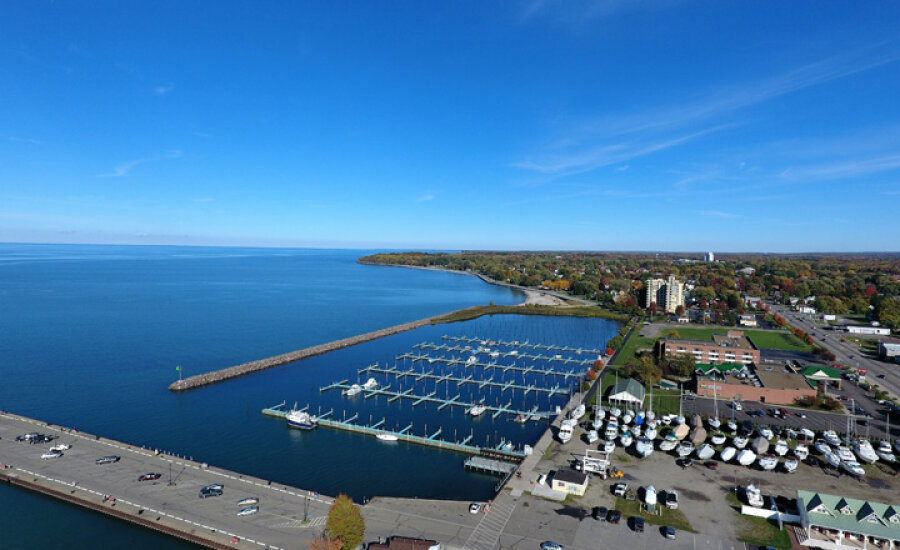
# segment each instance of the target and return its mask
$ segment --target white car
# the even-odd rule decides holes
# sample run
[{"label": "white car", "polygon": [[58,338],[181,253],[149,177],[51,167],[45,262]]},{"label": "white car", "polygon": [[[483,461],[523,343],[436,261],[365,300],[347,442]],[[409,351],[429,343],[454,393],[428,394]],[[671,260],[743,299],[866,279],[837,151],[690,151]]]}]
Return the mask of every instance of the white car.
[{"label": "white car", "polygon": [[547,484],[546,483],[547,478],[547,474],[541,474],[538,479],[538,484],[543,485]]},{"label": "white car", "polygon": [[43,459],[52,459],[61,457],[63,454],[62,452],[54,450],[50,450],[42,454],[41,457]]},{"label": "white car", "polygon": [[472,514],[478,514],[482,509],[482,504],[478,502],[474,502],[470,504],[469,508],[469,512]]},{"label": "white car", "polygon": [[49,451],[62,451],[67,450],[71,448],[70,444],[61,443],[50,447]]}]

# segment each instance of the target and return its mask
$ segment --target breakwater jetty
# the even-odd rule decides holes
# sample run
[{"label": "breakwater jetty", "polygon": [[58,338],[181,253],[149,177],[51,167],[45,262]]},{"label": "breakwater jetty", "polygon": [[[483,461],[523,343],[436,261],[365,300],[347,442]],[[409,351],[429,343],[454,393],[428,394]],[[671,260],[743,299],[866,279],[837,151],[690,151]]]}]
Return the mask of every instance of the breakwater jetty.
[{"label": "breakwater jetty", "polygon": [[423,327],[438,322],[447,317],[460,314],[473,308],[467,308],[462,310],[414,321],[334,341],[317,345],[283,354],[245,363],[227,368],[193,376],[173,382],[168,388],[170,391],[177,392],[185,391],[213,384],[248,374],[298,361],[337,350]]}]

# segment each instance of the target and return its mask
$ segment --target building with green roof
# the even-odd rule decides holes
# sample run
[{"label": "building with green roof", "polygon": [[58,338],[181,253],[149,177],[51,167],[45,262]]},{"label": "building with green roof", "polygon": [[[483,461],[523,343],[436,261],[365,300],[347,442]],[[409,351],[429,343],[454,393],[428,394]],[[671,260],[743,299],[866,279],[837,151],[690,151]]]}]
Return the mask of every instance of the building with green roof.
[{"label": "building with green roof", "polygon": [[893,549],[900,548],[900,505],[875,502],[802,490],[798,490],[798,510],[807,540],[799,541],[802,545],[826,549],[869,548]]},{"label": "building with green roof", "polygon": [[645,388],[640,382],[632,378],[628,378],[617,383],[611,388],[608,399],[612,402],[623,403],[632,403],[642,405],[645,397]]},{"label": "building with green roof", "polygon": [[818,366],[807,366],[800,369],[800,374],[807,378],[815,387],[820,383],[824,383],[834,385],[837,389],[841,389],[842,378],[840,369],[830,367]]}]

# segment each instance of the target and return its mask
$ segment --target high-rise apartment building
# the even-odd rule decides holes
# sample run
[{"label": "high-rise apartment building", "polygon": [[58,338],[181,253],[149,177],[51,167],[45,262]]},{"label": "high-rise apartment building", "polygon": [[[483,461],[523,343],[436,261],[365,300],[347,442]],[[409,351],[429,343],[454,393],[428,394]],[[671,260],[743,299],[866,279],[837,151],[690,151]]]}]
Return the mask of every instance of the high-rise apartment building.
[{"label": "high-rise apartment building", "polygon": [[646,306],[649,307],[651,303],[655,302],[658,308],[673,313],[679,305],[684,306],[684,285],[673,276],[669,276],[668,279],[651,279],[646,281]]},{"label": "high-rise apartment building", "polygon": [[713,262],[715,261],[715,257],[713,252],[709,252],[704,255],[704,261],[709,262]]}]

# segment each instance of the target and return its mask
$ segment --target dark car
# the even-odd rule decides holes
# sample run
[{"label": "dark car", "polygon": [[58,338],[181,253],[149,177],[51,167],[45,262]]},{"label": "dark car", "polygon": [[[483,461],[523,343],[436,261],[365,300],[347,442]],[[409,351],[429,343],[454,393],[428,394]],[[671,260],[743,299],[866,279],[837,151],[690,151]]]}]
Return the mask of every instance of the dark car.
[{"label": "dark car", "polygon": [[138,480],[139,482],[148,481],[154,481],[160,479],[161,475],[160,473],[147,473],[140,476],[139,476]]},{"label": "dark car", "polygon": [[609,510],[607,514],[607,522],[610,523],[618,524],[621,518],[621,512],[618,510]]},{"label": "dark car", "polygon": [[718,462],[714,461],[706,461],[705,464],[706,467],[711,470],[717,470],[718,466]]},{"label": "dark car", "polygon": [[28,432],[30,433],[23,434],[16,437],[16,442],[30,441],[35,438],[42,435],[36,432]]},{"label": "dark car", "polygon": [[220,496],[224,493],[222,489],[214,489],[202,488],[199,494],[199,498],[203,499],[211,497],[215,497]]},{"label": "dark car", "polygon": [[644,532],[644,519],[640,517],[633,517],[633,530],[638,533]]},{"label": "dark car", "polygon": [[109,455],[105,456],[99,458],[95,460],[95,464],[99,465],[113,463],[120,461],[120,457],[115,455]]},{"label": "dark car", "polygon": [[675,528],[670,526],[667,526],[663,528],[663,536],[668,539],[673,539],[673,541],[676,537],[676,532]]},{"label": "dark car", "polygon": [[593,508],[593,518],[598,521],[605,521],[609,510],[605,507],[600,506]]}]

